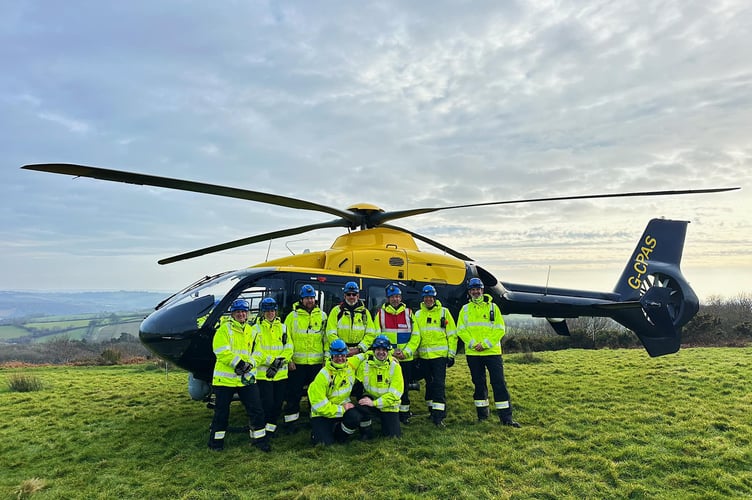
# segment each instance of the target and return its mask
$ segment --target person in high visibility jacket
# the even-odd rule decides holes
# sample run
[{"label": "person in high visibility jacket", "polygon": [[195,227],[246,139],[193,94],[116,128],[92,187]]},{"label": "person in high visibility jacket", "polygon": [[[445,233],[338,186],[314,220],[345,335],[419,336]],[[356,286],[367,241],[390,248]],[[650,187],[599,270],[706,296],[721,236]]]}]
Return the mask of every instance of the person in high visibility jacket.
[{"label": "person in high visibility jacket", "polygon": [[288,365],[288,376],[286,402],[283,413],[285,426],[290,433],[296,431],[300,416],[300,402],[304,392],[304,388],[310,384],[321,370],[328,344],[325,328],[327,315],[316,305],[316,292],[313,286],[305,283],[301,288],[299,296],[300,300],[292,305],[292,310],[285,319],[286,330],[291,337],[294,349],[292,360]]},{"label": "person in high visibility jacket", "polygon": [[253,356],[258,362],[257,379],[266,421],[266,433],[273,436],[277,429],[277,423],[286,393],[286,387],[288,375],[288,364],[292,359],[294,347],[284,325],[277,315],[277,303],[272,297],[262,299],[259,306],[261,317],[252,327],[254,334],[254,345]]},{"label": "person in high visibility jacket", "polygon": [[399,406],[404,384],[401,365],[390,356],[391,342],[383,335],[378,335],[373,341],[370,351],[353,357],[350,362],[356,369],[356,385],[353,390],[353,396],[358,400],[357,408],[361,414],[360,429],[361,433],[360,440],[367,440],[372,438],[371,424],[374,417],[380,418],[382,435],[386,437],[401,437],[401,430],[399,416]]},{"label": "person in high visibility jacket", "polygon": [[374,329],[371,315],[359,295],[360,290],[356,282],[352,281],[346,283],[343,289],[344,299],[341,303],[333,307],[327,317],[327,337],[330,342],[337,338],[343,339],[348,347],[348,356],[352,356],[366,351],[371,344],[366,341],[372,338]]},{"label": "person in high visibility jacket", "polygon": [[443,426],[443,422],[446,416],[446,369],[454,365],[457,347],[457,338],[455,322],[449,310],[443,306],[437,298],[437,291],[433,285],[425,285],[422,290],[422,302],[420,308],[414,315],[414,320],[420,331],[420,342],[418,350],[422,370],[426,379],[426,390],[425,395],[432,421],[437,426]]},{"label": "person in high visibility jacket", "polygon": [[338,442],[342,443],[347,441],[358,429],[361,418],[360,413],[350,399],[351,394],[355,381],[355,371],[353,367],[348,361],[348,347],[342,339],[335,339],[330,346],[330,358],[320,370],[308,388],[308,396],[311,407],[311,417],[312,439],[313,443],[328,445]]},{"label": "person in high visibility jacket", "polygon": [[509,393],[505,381],[502,358],[501,340],[505,333],[505,325],[500,311],[490,295],[484,293],[484,286],[480,278],[471,278],[468,283],[469,302],[463,306],[458,315],[457,334],[464,342],[467,362],[474,387],[474,401],[479,422],[489,418],[489,408],[488,389],[486,381],[486,369],[488,372],[494,395],[495,405],[501,424],[520,428],[520,424],[513,420]]},{"label": "person in high visibility jacket", "polygon": [[214,415],[210,429],[208,445],[211,450],[221,451],[224,447],[224,441],[228,425],[230,405],[235,394],[237,394],[249,417],[251,443],[262,451],[269,452],[271,448],[265,430],[265,419],[258,386],[256,382],[256,362],[251,353],[252,337],[253,333],[247,323],[249,305],[246,300],[236,299],[230,307],[231,319],[223,323],[215,333],[212,341],[213,351],[216,357],[212,381],[215,398]]},{"label": "person in high visibility jacket", "polygon": [[413,379],[415,363],[414,358],[419,346],[421,338],[419,328],[415,326],[412,312],[402,301],[402,290],[397,286],[393,284],[386,287],[387,302],[383,304],[374,318],[374,330],[388,338],[394,350],[391,356],[399,361],[402,371],[404,384],[399,411],[399,417],[402,424],[409,424],[411,415],[408,385]]}]

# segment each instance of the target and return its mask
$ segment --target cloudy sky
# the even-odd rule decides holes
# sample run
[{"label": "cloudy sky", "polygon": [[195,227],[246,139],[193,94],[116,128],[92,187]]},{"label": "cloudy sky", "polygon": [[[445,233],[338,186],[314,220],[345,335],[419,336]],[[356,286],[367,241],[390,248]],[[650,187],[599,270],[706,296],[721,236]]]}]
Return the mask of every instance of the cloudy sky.
[{"label": "cloudy sky", "polygon": [[468,254],[504,281],[610,291],[650,217],[690,220],[682,269],[701,298],[752,291],[752,64],[752,12],[747,1],[457,2],[260,2],[92,1],[46,2],[6,1],[0,23],[0,147],[4,185],[0,215],[0,289],[111,289],[174,291],[202,276],[298,252],[327,248],[339,230],[326,230],[236,249],[166,266],[157,265],[157,259],[241,237],[331,219],[330,215],[213,196],[20,170],[25,163],[70,162],[277,193],[343,209],[356,202],[372,202],[388,210],[575,194],[739,186],[743,190],[724,194],[551,203],[449,211],[403,219],[399,224]]}]

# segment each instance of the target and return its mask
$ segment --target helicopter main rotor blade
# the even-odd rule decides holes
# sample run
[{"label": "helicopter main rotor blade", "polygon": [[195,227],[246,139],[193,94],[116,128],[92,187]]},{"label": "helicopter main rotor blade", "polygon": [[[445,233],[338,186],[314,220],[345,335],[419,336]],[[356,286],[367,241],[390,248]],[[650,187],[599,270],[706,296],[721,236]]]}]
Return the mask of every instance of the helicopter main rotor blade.
[{"label": "helicopter main rotor blade", "polygon": [[406,210],[377,213],[372,214],[370,221],[374,226],[395,219],[434,212],[444,210],[464,208],[526,203],[556,201],[588,199],[649,196],[660,196],[714,193],[741,189],[738,187],[728,187],[726,188],[717,188],[686,190],[668,190],[601,194],[566,196],[558,197],[536,198],[470,204],[449,206],[428,208],[419,208]]},{"label": "helicopter main rotor blade", "polygon": [[332,221],[276,231],[240,239],[200,249],[174,256],[159,260],[157,264],[164,265],[220,251],[269,240],[303,233],[317,229],[348,226],[347,222],[341,219],[337,219]]},{"label": "helicopter main rotor blade", "polygon": [[388,224],[382,224],[380,227],[391,229],[407,233],[414,238],[425,242],[461,260],[468,261],[473,261],[473,259],[466,255],[436,241],[401,227]]},{"label": "helicopter main rotor blade", "polygon": [[236,188],[183,180],[82,165],[59,163],[24,165],[22,169],[92,178],[102,180],[140,185],[146,185],[234,198],[253,201],[292,208],[309,210],[327,213],[340,217],[350,222],[351,228],[359,222],[359,218],[353,213],[307,201],[283,196]]}]

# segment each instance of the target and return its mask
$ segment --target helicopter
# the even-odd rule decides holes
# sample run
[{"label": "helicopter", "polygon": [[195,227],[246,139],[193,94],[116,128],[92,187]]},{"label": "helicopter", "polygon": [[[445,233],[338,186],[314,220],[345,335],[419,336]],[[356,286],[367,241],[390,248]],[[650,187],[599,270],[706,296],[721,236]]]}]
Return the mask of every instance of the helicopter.
[{"label": "helicopter", "polygon": [[[421,288],[428,283],[435,287],[442,302],[455,317],[467,299],[466,282],[477,276],[504,314],[523,314],[547,319],[556,334],[569,335],[566,319],[581,317],[608,317],[635,333],[651,358],[677,352],[680,347],[681,329],[699,310],[699,300],[680,270],[680,266],[688,221],[655,218],[649,221],[611,293],[502,282],[468,256],[420,234],[388,223],[397,219],[444,210],[566,200],[713,193],[735,190],[739,187],[684,190],[628,192],[524,199],[389,211],[368,203],[357,203],[343,210],[304,200],[250,190],[76,164],[52,163],[24,165],[22,169],[215,195],[335,215],[333,220],[265,233],[206,247],[159,260],[159,264],[167,264],[245,245],[295,235],[323,228],[343,227],[348,231],[336,239],[329,249],[283,257],[241,269],[204,277],[161,301],[139,326],[139,340],[155,355],[189,372],[189,395],[198,401],[209,397],[215,357],[211,347],[215,329],[237,297],[250,301],[252,316],[264,297],[274,297],[282,311],[289,311],[302,285],[313,284],[319,307],[326,312],[341,301],[344,283],[355,280],[370,311],[380,307],[385,299],[385,287],[398,282],[406,305],[419,308]],[[416,239],[445,253],[420,251]]]}]

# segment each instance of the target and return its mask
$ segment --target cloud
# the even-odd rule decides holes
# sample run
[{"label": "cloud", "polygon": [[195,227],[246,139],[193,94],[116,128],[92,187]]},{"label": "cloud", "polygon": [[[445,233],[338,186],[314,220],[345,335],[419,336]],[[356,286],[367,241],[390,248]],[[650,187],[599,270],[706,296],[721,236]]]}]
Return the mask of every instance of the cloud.
[{"label": "cloud", "polygon": [[[556,262],[562,270],[602,268],[611,283],[648,219],[656,215],[691,220],[685,253],[686,273],[698,268],[706,277],[729,261],[742,264],[737,276],[749,275],[750,203],[752,148],[747,137],[752,105],[752,64],[744,57],[752,15],[743,1],[707,3],[591,2],[580,4],[521,2],[335,4],[330,2],[197,4],[167,1],[154,4],[13,4],[0,21],[0,127],[7,176],[0,223],[5,273],[0,288],[33,282],[41,288],[60,288],[55,265],[87,288],[178,288],[210,268],[250,264],[266,258],[267,245],[258,244],[167,268],[152,265],[158,258],[248,235],[328,220],[328,215],[196,194],[19,171],[18,165],[37,162],[73,162],[282,194],[341,208],[364,200],[390,210],[581,194],[741,185],[746,191],[720,195],[560,202],[455,210],[394,221],[484,261],[498,273],[527,271]],[[326,247],[339,232],[332,230],[301,236],[292,246]],[[272,243],[270,253],[289,254],[282,241]],[[86,258],[102,263],[100,267],[85,266]],[[105,261],[119,272],[105,272]]]}]

